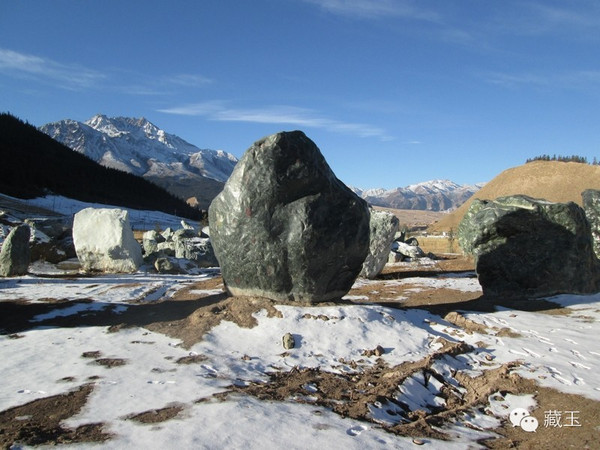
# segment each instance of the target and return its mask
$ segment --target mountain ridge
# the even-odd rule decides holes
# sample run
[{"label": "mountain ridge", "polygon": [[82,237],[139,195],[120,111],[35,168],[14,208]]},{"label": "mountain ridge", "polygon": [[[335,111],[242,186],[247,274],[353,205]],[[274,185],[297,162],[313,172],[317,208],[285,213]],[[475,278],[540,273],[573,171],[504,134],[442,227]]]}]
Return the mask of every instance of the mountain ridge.
[{"label": "mountain ridge", "polygon": [[350,187],[354,192],[373,206],[377,206],[398,209],[406,209],[436,211],[450,211],[456,209],[481,188],[486,183],[478,183],[474,185],[461,185],[446,179],[435,179],[403,187],[400,187],[388,190],[380,188],[363,190],[355,187]]},{"label": "mountain ridge", "polygon": [[110,118],[102,114],[98,114],[83,122],[67,119],[42,125],[39,129],[46,134],[77,152],[83,154],[101,165],[143,177],[166,189],[174,195],[185,200],[191,197],[197,197],[200,207],[207,208],[210,202],[220,191],[237,162],[237,157],[222,150],[202,149],[173,134],[168,133],[144,118],[116,117]]},{"label": "mountain ridge", "polygon": [[101,166],[95,161],[55,140],[35,127],[7,113],[1,113],[0,121],[0,192],[9,196],[24,199],[44,196],[52,193],[85,202],[122,206],[136,209],[161,211],[197,220],[201,217],[201,213],[165,190],[143,178],[111,168]]}]

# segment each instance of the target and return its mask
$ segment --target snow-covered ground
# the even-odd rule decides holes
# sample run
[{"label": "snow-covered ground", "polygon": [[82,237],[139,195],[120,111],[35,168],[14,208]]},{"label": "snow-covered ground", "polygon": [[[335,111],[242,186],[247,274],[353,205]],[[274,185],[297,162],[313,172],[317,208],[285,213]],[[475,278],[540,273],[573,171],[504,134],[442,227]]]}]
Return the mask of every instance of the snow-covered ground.
[{"label": "snow-covered ground", "polygon": [[108,205],[83,202],[61,196],[53,195],[26,200],[18,200],[26,204],[51,210],[63,215],[71,216],[83,209],[90,207],[97,208],[108,208],[127,209],[129,212],[129,218],[131,226],[137,230],[149,230],[154,229],[158,226],[162,229],[169,227],[176,229],[181,228],[181,218],[173,215],[157,211],[139,210]]},{"label": "snow-covered ground", "polygon": [[[234,393],[221,400],[211,397],[233,385],[243,386],[256,381],[268,381],[268,373],[315,367],[331,373],[357,373],[374,366],[376,359],[365,357],[363,351],[381,346],[385,352],[380,357],[390,366],[423,359],[441,349],[440,338],[451,343],[465,342],[473,346],[473,351],[437,360],[430,369],[451,384],[457,371],[475,376],[509,362],[522,362],[515,370],[520,376],[533,379],[540,385],[600,401],[600,349],[595,338],[600,332],[600,294],[587,296],[565,295],[550,299],[566,308],[571,314],[557,315],[502,309],[489,313],[464,312],[464,317],[488,328],[488,333],[465,330],[421,308],[404,310],[366,304],[341,304],[334,306],[275,306],[282,317],[269,317],[264,309],[254,314],[258,325],[247,329],[225,320],[206,334],[203,340],[186,349],[179,340],[136,326],[109,332],[106,326],[77,326],[66,328],[44,326],[44,321],[55,315],[83,315],[114,304],[116,314],[141,303],[168,300],[179,290],[194,282],[211,279],[215,271],[208,271],[202,276],[155,275],[144,273],[63,279],[29,276],[0,280],[0,301],[26,300],[43,303],[48,298],[72,300],[93,299],[92,303],[78,303],[70,309],[60,309],[32,318],[30,327],[14,336],[0,335],[0,380],[0,411],[51,395],[63,393],[94,380],[95,387],[83,410],[63,423],[68,427],[101,421],[115,438],[100,445],[105,448],[413,448],[413,439],[388,433],[379,426],[400,420],[384,404],[370,403],[371,423],[342,417],[323,407],[310,403],[310,396],[281,402],[267,401]],[[507,420],[509,412],[518,407],[534,412],[536,404],[531,395],[492,395],[485,411],[474,409],[444,429],[453,439],[443,442],[428,438],[416,442],[435,448],[477,448],[476,440],[492,434],[491,430]],[[416,373],[398,386],[397,399],[414,410],[443,405],[439,383],[432,377],[427,384]],[[475,278],[453,275],[441,278],[397,280],[392,283],[469,291],[477,289]],[[153,425],[127,420],[130,415],[179,404],[183,411],[174,418]],[[88,352],[126,362],[109,369],[82,355]],[[296,347],[285,352],[281,343],[282,336],[289,332],[294,336]],[[181,357],[202,355],[197,364],[176,364]],[[198,296],[216,294],[215,288],[203,290],[201,284],[193,287]],[[77,448],[95,447],[99,444],[77,444]],[[501,328],[508,329],[513,333],[498,335]],[[306,386],[307,393],[316,387]]]}]

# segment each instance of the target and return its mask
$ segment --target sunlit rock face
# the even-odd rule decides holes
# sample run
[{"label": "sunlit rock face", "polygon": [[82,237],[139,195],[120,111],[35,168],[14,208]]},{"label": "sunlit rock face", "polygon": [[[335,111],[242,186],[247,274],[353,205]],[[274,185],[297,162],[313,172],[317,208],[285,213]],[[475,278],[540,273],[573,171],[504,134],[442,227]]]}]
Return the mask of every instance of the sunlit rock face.
[{"label": "sunlit rock face", "polygon": [[135,239],[129,221],[129,214],[126,210],[102,208],[87,208],[75,214],[73,226],[73,239],[77,256],[84,270],[89,271],[98,271],[116,273],[136,272],[143,262],[141,246]]},{"label": "sunlit rock face", "polygon": [[228,290],[234,295],[260,296],[280,300],[319,302],[340,298],[348,292],[359,273],[369,248],[369,213],[367,204],[336,178],[317,146],[301,131],[278,133],[259,140],[250,147],[236,166],[224,189],[211,204],[209,211],[210,236]]}]

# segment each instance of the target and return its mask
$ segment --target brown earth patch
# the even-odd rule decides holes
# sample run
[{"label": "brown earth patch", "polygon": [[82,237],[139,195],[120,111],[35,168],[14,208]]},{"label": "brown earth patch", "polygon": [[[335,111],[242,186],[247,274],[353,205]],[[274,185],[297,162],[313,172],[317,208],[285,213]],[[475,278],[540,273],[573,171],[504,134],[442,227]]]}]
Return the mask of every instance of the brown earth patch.
[{"label": "brown earth patch", "polygon": [[105,367],[108,368],[118,367],[127,364],[127,360],[126,359],[118,358],[101,358],[94,360],[94,363]]},{"label": "brown earth patch", "polygon": [[[533,380],[525,379],[510,371],[518,364],[509,364],[485,371],[481,376],[473,377],[457,371],[451,375],[463,389],[458,389],[449,381],[431,370],[431,363],[442,357],[452,357],[472,351],[471,347],[463,343],[451,343],[445,340],[443,349],[421,360],[390,367],[380,359],[376,366],[356,373],[333,373],[317,369],[297,369],[269,374],[270,380],[265,383],[254,383],[247,386],[232,386],[228,392],[219,394],[216,398],[223,400],[233,393],[251,395],[261,400],[276,401],[291,401],[325,407],[342,416],[373,423],[378,427],[397,435],[414,437],[424,444],[429,439],[452,440],[451,436],[442,429],[450,423],[462,423],[466,427],[472,426],[462,421],[473,410],[483,411],[488,406],[490,396],[495,394],[534,395],[539,406],[531,414],[540,422],[537,433],[529,433],[519,428],[513,427],[508,418],[504,419],[501,427],[491,431],[497,433],[497,437],[490,439],[482,439],[479,443],[489,448],[555,449],[558,442],[569,444],[571,448],[595,448],[599,438],[600,403],[581,396],[564,394],[553,389],[539,387]],[[447,404],[443,407],[411,411],[397,399],[398,388],[408,377],[416,375],[423,378],[434,377],[443,384],[440,394]],[[544,411],[577,411],[578,427],[544,427]],[[389,417],[397,417],[397,424],[376,422],[371,415],[374,405],[379,405],[379,409],[388,409]]]},{"label": "brown earth patch", "polygon": [[209,358],[205,355],[200,354],[196,354],[194,355],[190,355],[183,357],[180,358],[175,361],[178,364],[195,364],[203,362],[207,360]]},{"label": "brown earth patch", "polygon": [[149,424],[154,424],[167,421],[174,418],[181,412],[185,409],[184,405],[178,404],[173,405],[158,409],[155,409],[136,414],[133,414],[126,417],[126,419],[135,421],[140,423]]},{"label": "brown earth patch", "polygon": [[0,412],[0,447],[9,448],[14,444],[26,445],[65,444],[91,442],[103,442],[113,437],[104,431],[102,423],[94,423],[82,425],[76,428],[69,428],[62,426],[60,422],[78,413],[85,404],[93,389],[93,385],[86,384],[71,392],[40,399],[15,407]]}]

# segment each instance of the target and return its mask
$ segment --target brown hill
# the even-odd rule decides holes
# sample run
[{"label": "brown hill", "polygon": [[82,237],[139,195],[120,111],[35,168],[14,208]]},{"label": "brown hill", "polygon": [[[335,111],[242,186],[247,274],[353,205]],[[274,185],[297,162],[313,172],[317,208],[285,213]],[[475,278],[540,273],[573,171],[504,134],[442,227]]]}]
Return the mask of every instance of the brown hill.
[{"label": "brown hill", "polygon": [[582,201],[581,194],[585,189],[600,189],[600,166],[571,162],[545,161],[535,161],[517,167],[505,170],[487,184],[455,211],[449,214],[430,226],[428,231],[437,232],[456,230],[462,218],[475,198],[484,199],[493,199],[503,196],[521,194],[556,202],[565,202],[572,201],[580,205]]}]

